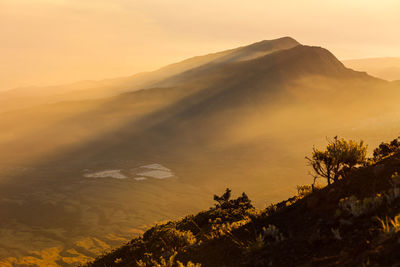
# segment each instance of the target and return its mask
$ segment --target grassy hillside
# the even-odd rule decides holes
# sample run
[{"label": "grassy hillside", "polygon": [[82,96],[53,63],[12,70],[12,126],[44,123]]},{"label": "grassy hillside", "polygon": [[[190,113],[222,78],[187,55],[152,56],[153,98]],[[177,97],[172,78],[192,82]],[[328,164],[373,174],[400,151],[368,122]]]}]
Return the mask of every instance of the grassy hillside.
[{"label": "grassy hillside", "polygon": [[229,190],[219,197],[215,196],[216,203],[214,207],[194,215],[187,216],[182,219],[157,225],[148,230],[140,237],[132,240],[123,246],[98,258],[85,266],[91,267],[102,266],[395,266],[400,260],[400,187],[400,153],[396,147],[381,158],[371,161],[364,166],[354,169],[337,182],[322,188],[301,187],[298,195],[263,209],[254,208],[245,193],[231,201]]}]

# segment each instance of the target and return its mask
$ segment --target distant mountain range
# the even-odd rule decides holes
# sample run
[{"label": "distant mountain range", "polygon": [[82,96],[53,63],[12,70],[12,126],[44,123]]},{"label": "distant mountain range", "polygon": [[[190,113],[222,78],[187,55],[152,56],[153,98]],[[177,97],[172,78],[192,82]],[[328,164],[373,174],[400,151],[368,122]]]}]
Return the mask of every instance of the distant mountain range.
[{"label": "distant mountain range", "polygon": [[[168,66],[156,71],[119,79],[43,88],[22,88],[0,93],[0,152],[0,194],[0,213],[4,219],[0,224],[0,256],[8,257],[4,262],[22,263],[34,251],[51,262],[66,266],[96,256],[99,250],[112,248],[155,221],[171,219],[209,207],[210,195],[227,187],[246,191],[258,206],[289,196],[296,185],[309,180],[304,159],[314,145],[323,143],[325,137],[339,135],[355,139],[362,138],[374,146],[383,139],[390,139],[400,131],[398,100],[400,93],[399,83],[386,81],[348,68],[326,49],[303,45],[288,36],[200,57],[196,57]],[[155,169],[143,171],[143,166],[160,166]]]},{"label": "distant mountain range", "polygon": [[400,80],[400,58],[369,58],[365,59],[361,59],[347,60],[341,61],[348,67],[360,71],[364,71],[368,73],[373,76],[383,79],[392,81],[396,80]]},{"label": "distant mountain range", "polygon": [[279,39],[268,41],[263,41],[250,45],[203,56],[199,56],[166,66],[156,71],[136,74],[129,77],[123,77],[98,81],[85,81],[69,84],[57,86],[37,87],[24,87],[0,92],[0,112],[14,109],[23,108],[40,104],[54,103],[61,101],[102,98],[117,95],[124,92],[128,92],[146,88],[150,88],[159,82],[171,76],[179,74],[191,69],[201,66],[205,66],[209,67],[231,62],[235,62],[252,59],[279,50],[293,47],[300,44],[290,37],[285,37]]}]

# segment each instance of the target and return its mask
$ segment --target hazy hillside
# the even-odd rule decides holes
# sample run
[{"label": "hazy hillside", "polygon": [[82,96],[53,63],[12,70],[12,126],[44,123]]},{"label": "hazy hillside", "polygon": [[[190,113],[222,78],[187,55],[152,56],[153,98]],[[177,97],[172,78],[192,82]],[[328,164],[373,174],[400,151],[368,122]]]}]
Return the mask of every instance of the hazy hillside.
[{"label": "hazy hillside", "polygon": [[[374,147],[381,140],[398,135],[400,125],[397,120],[400,110],[396,102],[400,92],[398,83],[390,83],[347,68],[328,51],[322,48],[298,45],[293,39],[284,38],[273,41],[265,41],[252,45],[182,62],[159,71],[155,80],[144,78],[134,86],[116,87],[117,93],[129,89],[134,91],[106,98],[60,102],[5,112],[0,115],[0,155],[1,169],[0,192],[0,213],[4,219],[0,224],[0,256],[4,258],[3,265],[12,262],[16,264],[51,263],[66,266],[89,259],[126,241],[157,221],[175,219],[185,214],[207,208],[211,203],[210,194],[221,191],[228,186],[235,191],[246,191],[257,207],[292,195],[296,185],[309,180],[304,159],[314,144],[322,144],[326,136],[339,135],[349,138],[364,139]],[[114,87],[105,87],[104,92],[109,92]]]},{"label": "hazy hillside", "polygon": [[371,75],[382,79],[394,81],[392,80],[400,80],[400,58],[367,58],[369,59],[364,59],[344,60],[343,63],[348,67],[359,71],[363,71],[367,72]]},{"label": "hazy hillside", "polygon": [[0,92],[0,112],[28,107],[43,104],[53,103],[63,101],[68,101],[109,97],[125,92],[152,87],[157,83],[168,77],[203,65],[207,68],[213,66],[231,62],[235,62],[262,56],[272,52],[293,47],[300,44],[293,39],[288,37],[284,37],[276,40],[267,40],[247,46],[202,56],[194,57],[162,68],[156,71],[136,74],[129,77],[124,77],[99,81],[84,81],[66,85],[42,87],[30,87],[18,88],[2,92]]}]

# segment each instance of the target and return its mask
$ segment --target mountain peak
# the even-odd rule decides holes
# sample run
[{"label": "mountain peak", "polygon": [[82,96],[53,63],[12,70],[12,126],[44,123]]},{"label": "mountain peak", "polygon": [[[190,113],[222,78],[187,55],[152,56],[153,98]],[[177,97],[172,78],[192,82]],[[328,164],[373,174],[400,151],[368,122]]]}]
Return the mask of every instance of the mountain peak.
[{"label": "mountain peak", "polygon": [[263,40],[259,42],[255,43],[256,44],[268,43],[283,44],[300,45],[302,44],[298,42],[298,41],[293,38],[289,36],[286,36],[275,39],[267,40]]},{"label": "mountain peak", "polygon": [[281,38],[269,40],[263,40],[259,42],[254,43],[244,47],[240,48],[240,52],[243,53],[247,53],[266,52],[270,53],[271,52],[276,52],[274,51],[289,49],[297,46],[301,44],[294,39],[290,37],[283,37]]},{"label": "mountain peak", "polygon": [[276,52],[257,59],[258,64],[264,64],[265,66],[278,71],[290,73],[295,76],[305,74],[314,74],[334,77],[363,78],[373,78],[363,73],[354,71],[345,67],[330,51],[324,48],[315,46],[297,45],[297,46],[284,50],[280,50]]}]

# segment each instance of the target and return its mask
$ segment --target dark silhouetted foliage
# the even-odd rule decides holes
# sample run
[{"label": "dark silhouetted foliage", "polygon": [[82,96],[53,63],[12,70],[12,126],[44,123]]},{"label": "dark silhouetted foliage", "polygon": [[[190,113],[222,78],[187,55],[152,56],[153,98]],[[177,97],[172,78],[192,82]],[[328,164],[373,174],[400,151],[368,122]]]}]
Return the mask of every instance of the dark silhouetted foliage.
[{"label": "dark silhouetted foliage", "polygon": [[340,139],[336,136],[333,140],[328,140],[328,144],[325,151],[319,150],[314,147],[311,158],[306,157],[315,174],[315,177],[322,177],[327,179],[327,183],[329,184],[333,181],[337,181],[355,166],[366,162],[366,156],[367,146],[364,145],[363,141],[357,142],[352,140],[346,141],[344,138]]},{"label": "dark silhouetted foliage", "polygon": [[222,196],[214,195],[214,200],[218,202],[219,204],[220,205],[221,205],[228,202],[230,198],[231,194],[231,191],[228,187],[225,192]]},{"label": "dark silhouetted foliage", "polygon": [[214,200],[219,203],[215,206],[224,209],[236,208],[239,207],[252,208],[251,202],[247,195],[243,192],[241,196],[236,199],[230,201],[231,191],[228,187],[222,196],[214,195]]},{"label": "dark silhouetted foliage", "polygon": [[400,137],[399,137],[389,142],[391,143],[383,142],[381,143],[378,148],[375,149],[373,153],[373,159],[376,161],[378,161],[390,155],[395,152],[399,151],[400,149]]}]

